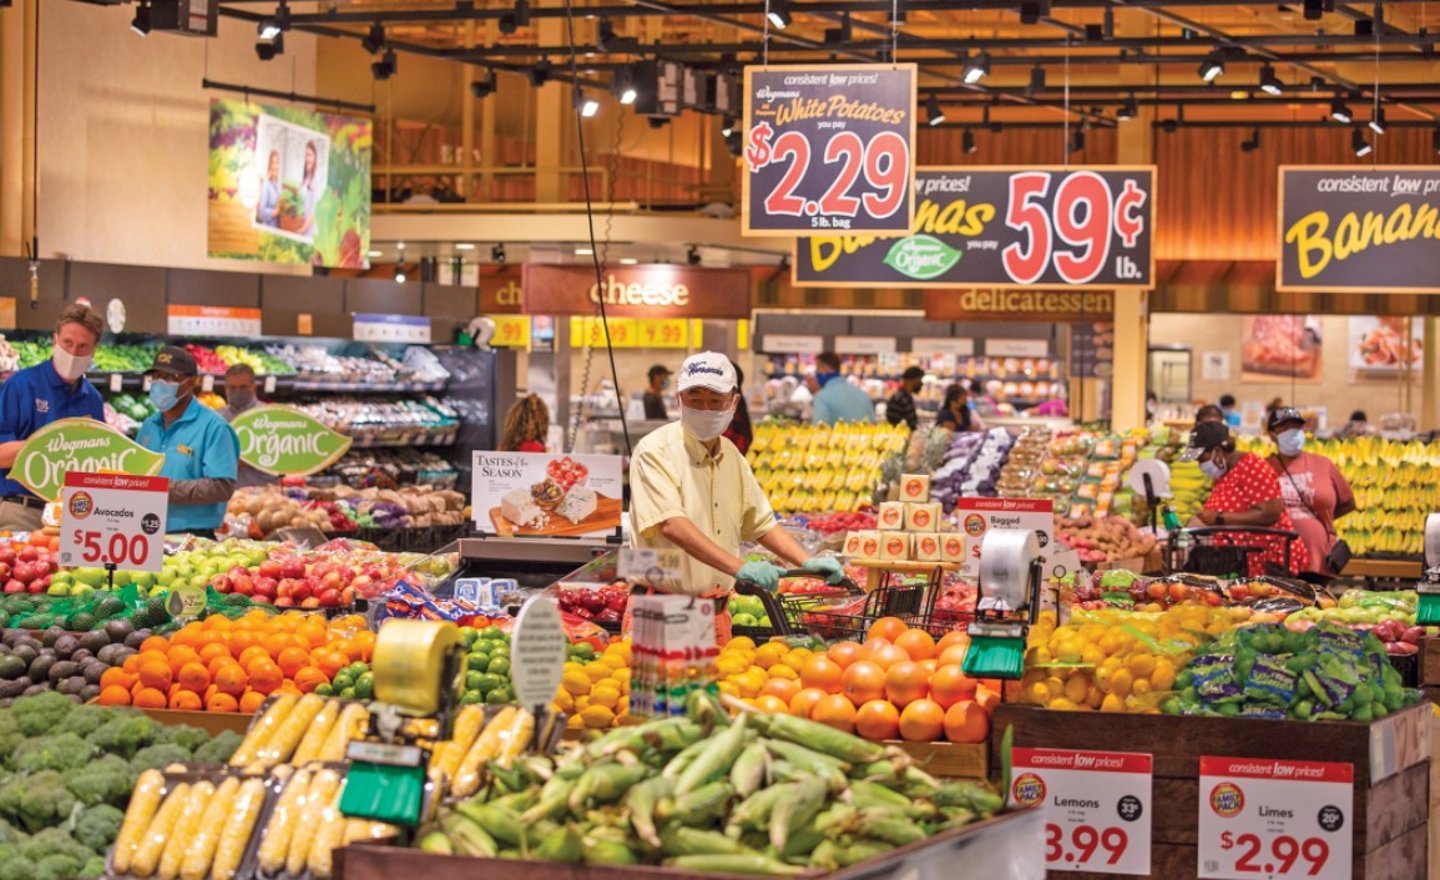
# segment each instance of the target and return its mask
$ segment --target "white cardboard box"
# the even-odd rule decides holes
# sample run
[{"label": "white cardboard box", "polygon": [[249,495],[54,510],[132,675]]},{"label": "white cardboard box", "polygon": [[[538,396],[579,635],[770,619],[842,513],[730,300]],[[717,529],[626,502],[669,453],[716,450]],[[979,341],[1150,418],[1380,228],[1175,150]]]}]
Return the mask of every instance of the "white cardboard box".
[{"label": "white cardboard box", "polygon": [[910,558],[911,535],[907,533],[898,531],[883,531],[880,535],[880,560],[906,560]]},{"label": "white cardboard box", "polygon": [[880,557],[881,541],[881,533],[877,530],[863,530],[858,533],[860,537],[860,549],[857,555],[862,558],[874,559]]},{"label": "white cardboard box", "polygon": [[902,502],[891,502],[887,501],[880,503],[877,516],[877,524],[880,531],[898,531],[906,528],[906,504]]},{"label": "white cardboard box", "polygon": [[930,475],[907,474],[901,476],[899,496],[901,501],[910,502],[928,502],[930,498]]},{"label": "white cardboard box", "polygon": [[905,530],[913,532],[933,532],[937,530],[941,512],[941,505],[934,502],[917,503],[908,501],[905,505]]},{"label": "white cardboard box", "polygon": [[965,537],[962,533],[954,532],[939,533],[941,552],[941,561],[964,564],[967,544]]},{"label": "white cardboard box", "polygon": [[941,535],[933,532],[916,533],[912,539],[914,554],[914,558],[919,561],[941,561],[942,551]]}]

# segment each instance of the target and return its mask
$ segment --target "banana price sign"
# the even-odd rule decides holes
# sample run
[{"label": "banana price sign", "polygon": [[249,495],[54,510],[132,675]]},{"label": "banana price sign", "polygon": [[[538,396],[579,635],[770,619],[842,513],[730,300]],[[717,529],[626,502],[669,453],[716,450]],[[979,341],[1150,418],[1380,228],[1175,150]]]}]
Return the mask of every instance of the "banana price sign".
[{"label": "banana price sign", "polygon": [[1154,278],[1153,228],[1155,170],[1153,166],[1039,167],[971,167],[920,168],[916,175],[917,208],[907,236],[886,238],[854,232],[815,233],[797,241],[792,277],[796,286],[1052,288],[1150,288]]},{"label": "banana price sign", "polygon": [[105,423],[83,418],[68,418],[51,422],[32,434],[18,452],[7,475],[44,500],[53,501],[61,497],[67,472],[101,473],[156,476],[163,465],[164,455],[146,449]]},{"label": "banana price sign", "polygon": [[790,65],[779,67],[747,66],[744,73],[742,234],[751,235],[828,235],[838,232],[901,235],[910,230],[915,204],[913,145],[915,141],[916,64],[868,65]]}]

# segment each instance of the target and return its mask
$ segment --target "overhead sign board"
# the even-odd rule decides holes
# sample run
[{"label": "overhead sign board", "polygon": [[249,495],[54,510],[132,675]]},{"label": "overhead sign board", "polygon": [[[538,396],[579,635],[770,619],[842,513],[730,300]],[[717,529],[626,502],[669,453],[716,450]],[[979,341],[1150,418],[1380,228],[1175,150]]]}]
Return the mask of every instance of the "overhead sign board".
[{"label": "overhead sign board", "polygon": [[595,315],[603,298],[607,317],[649,317],[748,318],[750,313],[750,277],[748,272],[738,269],[713,269],[664,264],[606,267],[598,284],[591,265],[558,265],[526,263],[523,276],[523,311],[528,314],[565,315]]}]

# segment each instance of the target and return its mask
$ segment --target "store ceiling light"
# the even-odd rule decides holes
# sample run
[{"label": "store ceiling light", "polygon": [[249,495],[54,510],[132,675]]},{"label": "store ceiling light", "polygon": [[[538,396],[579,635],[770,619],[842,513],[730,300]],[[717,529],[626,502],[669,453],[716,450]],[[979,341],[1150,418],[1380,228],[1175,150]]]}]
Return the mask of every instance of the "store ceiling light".
[{"label": "store ceiling light", "polygon": [[532,68],[528,72],[529,77],[533,86],[537,88],[542,87],[551,80],[551,63],[547,60],[541,60]]},{"label": "store ceiling light", "polygon": [[1373,150],[1373,146],[1366,140],[1362,127],[1356,126],[1352,131],[1351,147],[1356,157],[1361,158],[1370,154]]},{"label": "store ceiling light", "polygon": [[282,29],[278,19],[271,17],[261,18],[256,30],[262,40],[271,40],[280,35]]},{"label": "store ceiling light", "polygon": [[474,243],[462,242],[454,244],[454,249],[458,251],[471,251],[475,249]]},{"label": "store ceiling light", "polygon": [[619,261],[621,265],[633,266],[638,264],[638,259],[631,257],[621,258]]},{"label": "store ceiling light", "polygon": [[945,121],[945,116],[938,99],[938,96],[932,93],[927,99],[926,103],[927,117],[928,125],[935,126],[939,125]]},{"label": "store ceiling light", "polygon": [[1387,127],[1384,108],[1380,106],[1375,106],[1372,117],[1368,124],[1369,128],[1378,135],[1385,135]]},{"label": "store ceiling light", "polygon": [[145,2],[141,2],[137,7],[130,25],[131,29],[138,35],[142,37],[148,36],[151,31],[151,9],[149,4]]},{"label": "store ceiling light", "polygon": [[985,78],[990,73],[990,59],[987,53],[983,50],[967,60],[963,72],[963,79],[964,83],[973,85]]},{"label": "store ceiling light", "polygon": [[767,15],[770,24],[778,30],[783,30],[789,26],[793,20],[787,0],[769,0]]},{"label": "store ceiling light", "polygon": [[393,49],[387,49],[379,60],[371,64],[373,78],[378,81],[385,81],[391,78],[397,71],[397,57]]},{"label": "store ceiling light", "polygon": [[1252,152],[1258,149],[1261,144],[1261,129],[1257,127],[1252,130],[1251,138],[1241,143],[1240,147],[1243,152]]},{"label": "store ceiling light", "polygon": [[978,148],[972,131],[968,128],[963,130],[962,141],[962,149],[965,154],[972,154],[977,152]]},{"label": "store ceiling light", "polygon": [[1217,47],[1209,53],[1199,66],[1198,73],[1201,79],[1207,83],[1213,82],[1223,74],[1225,69],[1223,52]]},{"label": "store ceiling light", "polygon": [[574,249],[574,255],[579,256],[592,256],[594,253],[593,249],[589,247],[578,247]]},{"label": "store ceiling light", "polygon": [[1040,91],[1045,89],[1047,85],[1046,71],[1043,67],[1037,64],[1032,69],[1030,73],[1029,88],[1032,91]]},{"label": "store ceiling light", "polygon": [[1127,98],[1124,103],[1116,112],[1116,118],[1123,121],[1133,120],[1138,114],[1138,103],[1135,96],[1132,92]]},{"label": "store ceiling light", "polygon": [[496,243],[491,250],[491,258],[493,262],[503,265],[506,261],[507,257],[506,251],[503,243]]},{"label": "store ceiling light", "polygon": [[575,94],[575,103],[580,115],[584,118],[592,118],[598,113],[600,106],[599,102],[596,98],[588,96],[581,90],[577,88]]},{"label": "store ceiling light", "polygon": [[688,248],[686,257],[688,265],[697,266],[701,264],[701,255],[697,246],[692,244]]},{"label": "store ceiling light", "polygon": [[397,264],[394,270],[394,278],[395,282],[402,284],[406,283],[407,277],[403,262]]},{"label": "store ceiling light", "polygon": [[723,138],[730,138],[735,131],[736,121],[733,117],[723,117],[721,132]]},{"label": "store ceiling light", "polygon": [[597,31],[595,44],[598,51],[602,53],[610,53],[616,41],[616,35],[612,21],[607,17],[602,16],[597,25]]},{"label": "store ceiling light", "polygon": [[473,99],[482,99],[494,93],[497,85],[496,80],[496,74],[492,71],[488,79],[472,81],[470,87]]},{"label": "store ceiling light", "polygon": [[1342,124],[1350,124],[1353,120],[1353,114],[1350,108],[1345,104],[1341,98],[1338,96],[1332,100],[1330,107],[1330,115],[1333,120]]},{"label": "store ceiling light", "polygon": [[383,255],[381,250],[370,250],[367,254],[368,257],[372,259],[381,257]]},{"label": "store ceiling light", "polygon": [[498,29],[504,34],[514,34],[521,27],[529,24],[528,0],[517,0],[513,11],[503,14],[498,21]]},{"label": "store ceiling light", "polygon": [[1261,90],[1271,95],[1278,96],[1283,93],[1283,84],[1277,76],[1273,67],[1269,63],[1262,66],[1259,77],[1259,86]]},{"label": "store ceiling light", "polygon": [[279,33],[273,39],[260,41],[255,44],[255,51],[259,61],[269,61],[284,53],[284,33]]},{"label": "store ceiling light", "polygon": [[361,44],[369,54],[375,55],[386,47],[386,33],[383,25],[377,22],[372,24],[366,36],[362,38]]}]

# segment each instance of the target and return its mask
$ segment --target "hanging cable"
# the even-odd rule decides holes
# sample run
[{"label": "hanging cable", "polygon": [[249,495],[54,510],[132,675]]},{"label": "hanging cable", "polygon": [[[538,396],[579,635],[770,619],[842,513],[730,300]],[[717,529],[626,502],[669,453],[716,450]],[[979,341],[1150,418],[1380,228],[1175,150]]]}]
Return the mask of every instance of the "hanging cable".
[{"label": "hanging cable", "polygon": [[1063,73],[1063,126],[1062,155],[1062,165],[1068,167],[1069,163],[1070,141],[1070,40],[1068,33],[1066,37]]},{"label": "hanging cable", "polygon": [[900,26],[900,21],[898,7],[899,0],[892,0],[891,30],[890,60],[893,65],[898,63],[898,41]]},{"label": "hanging cable", "polygon": [[762,42],[762,66],[768,66],[768,52],[770,40],[770,31],[771,13],[770,0],[765,0],[765,6],[763,19]]}]

